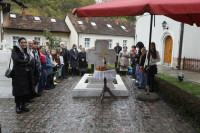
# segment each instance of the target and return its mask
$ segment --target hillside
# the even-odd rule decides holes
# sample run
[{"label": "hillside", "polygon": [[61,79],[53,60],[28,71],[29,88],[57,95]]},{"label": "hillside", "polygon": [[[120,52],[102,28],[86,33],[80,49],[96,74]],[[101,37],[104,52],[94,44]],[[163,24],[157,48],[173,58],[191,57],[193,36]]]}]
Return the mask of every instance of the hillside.
[{"label": "hillside", "polygon": [[[26,10],[26,14],[38,16],[42,16],[60,18],[65,18],[67,13],[72,13],[72,10],[75,8],[81,7],[93,4],[97,3],[96,2],[96,0],[18,0],[18,1],[23,3],[28,7]],[[11,3],[11,13],[21,14],[21,8],[15,3],[10,0],[3,0],[10,3]],[[128,17],[120,17],[119,20],[128,21],[135,21],[135,17],[130,16]],[[110,17],[111,19],[115,19],[117,17]]]}]

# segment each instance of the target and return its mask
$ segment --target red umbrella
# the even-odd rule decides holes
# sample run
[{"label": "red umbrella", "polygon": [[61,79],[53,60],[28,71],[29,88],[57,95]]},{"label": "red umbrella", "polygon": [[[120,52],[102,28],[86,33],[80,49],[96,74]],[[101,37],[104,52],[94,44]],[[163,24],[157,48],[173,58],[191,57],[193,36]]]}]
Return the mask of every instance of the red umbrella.
[{"label": "red umbrella", "polygon": [[128,16],[141,15],[145,13],[146,12],[148,12],[153,15],[164,15],[178,21],[192,25],[193,25],[195,22],[197,26],[200,26],[200,0],[115,0],[107,2],[98,4],[96,4],[72,10],[74,15],[75,13],[80,17],[98,17],[119,16]]},{"label": "red umbrella", "polygon": [[[141,15],[147,12],[151,14],[149,44],[149,50],[150,48],[151,41],[152,29],[153,15],[164,15],[177,21],[185,23],[192,25],[195,23],[198,26],[200,26],[200,0],[113,0],[108,2],[97,4],[92,5],[75,9],[73,10],[73,14],[77,14],[80,17],[99,17],[120,16],[130,16]],[[150,56],[148,56],[148,66],[149,64]],[[148,91],[149,93],[149,89],[148,87]]]}]

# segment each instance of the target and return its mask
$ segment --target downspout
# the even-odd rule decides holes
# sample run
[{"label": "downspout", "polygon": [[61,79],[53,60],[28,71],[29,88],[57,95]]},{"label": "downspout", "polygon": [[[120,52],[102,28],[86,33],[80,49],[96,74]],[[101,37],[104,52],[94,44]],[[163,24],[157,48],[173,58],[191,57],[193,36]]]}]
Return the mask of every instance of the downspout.
[{"label": "downspout", "polygon": [[181,27],[180,36],[179,51],[178,58],[178,65],[176,67],[179,71],[181,68],[181,62],[182,50],[183,42],[184,28],[184,23],[181,23]]},{"label": "downspout", "polygon": [[1,34],[1,41],[0,39],[1,43],[3,39],[3,9],[1,5],[0,9],[1,11],[0,16],[1,14],[0,20],[1,24],[0,26],[1,30],[0,28],[1,32],[0,30]]}]

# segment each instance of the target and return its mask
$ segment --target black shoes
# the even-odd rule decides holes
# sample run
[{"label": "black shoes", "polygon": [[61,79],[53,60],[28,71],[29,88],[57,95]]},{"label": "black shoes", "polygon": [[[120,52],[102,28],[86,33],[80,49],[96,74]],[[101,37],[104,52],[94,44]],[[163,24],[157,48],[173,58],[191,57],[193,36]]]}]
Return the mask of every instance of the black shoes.
[{"label": "black shoes", "polygon": [[20,108],[20,106],[18,105],[16,105],[16,113],[19,114],[23,112]]},{"label": "black shoes", "polygon": [[21,110],[25,112],[29,112],[29,109],[26,104],[22,104]]},{"label": "black shoes", "polygon": [[35,102],[35,100],[34,99],[30,99],[26,102],[31,103]]}]

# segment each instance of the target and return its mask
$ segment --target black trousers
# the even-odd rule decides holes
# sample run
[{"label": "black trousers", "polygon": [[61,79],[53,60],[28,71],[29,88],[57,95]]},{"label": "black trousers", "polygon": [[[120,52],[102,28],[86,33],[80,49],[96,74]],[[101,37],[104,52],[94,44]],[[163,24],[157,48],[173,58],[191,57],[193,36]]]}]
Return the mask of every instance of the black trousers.
[{"label": "black trousers", "polygon": [[50,86],[54,85],[54,74],[51,74],[47,76],[46,87],[50,87]]},{"label": "black trousers", "polygon": [[77,72],[76,68],[72,68],[72,75],[75,76],[76,76]]},{"label": "black trousers", "polygon": [[150,91],[154,91],[155,89],[155,81],[154,77],[155,79],[155,74],[148,72],[147,78],[147,82],[149,86]]},{"label": "black trousers", "polygon": [[21,105],[26,103],[29,97],[29,95],[23,95],[21,96],[15,96],[15,101],[16,105],[20,106]]},{"label": "black trousers", "polygon": [[115,68],[116,66],[117,68],[118,62],[118,56],[116,56]]},{"label": "black trousers", "polygon": [[62,69],[62,75],[63,77],[68,76],[68,72],[69,64],[68,63],[64,65]]},{"label": "black trousers", "polygon": [[35,93],[36,93],[34,89],[35,89],[34,85],[32,81],[34,80],[32,76],[31,71],[27,71],[26,73],[27,73],[28,82],[29,86],[29,91],[30,93],[28,95],[28,99],[33,99],[35,95]]}]

